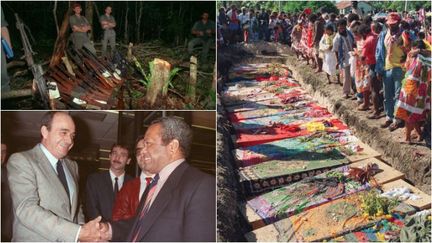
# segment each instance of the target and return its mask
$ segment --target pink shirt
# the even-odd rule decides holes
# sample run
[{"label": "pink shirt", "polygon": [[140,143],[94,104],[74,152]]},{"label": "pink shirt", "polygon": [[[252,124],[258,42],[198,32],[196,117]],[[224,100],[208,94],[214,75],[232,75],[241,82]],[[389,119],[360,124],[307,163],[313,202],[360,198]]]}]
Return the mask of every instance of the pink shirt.
[{"label": "pink shirt", "polygon": [[361,56],[365,57],[365,63],[368,65],[376,64],[375,54],[378,38],[379,37],[375,34],[371,32],[366,38],[364,42],[364,44]]}]

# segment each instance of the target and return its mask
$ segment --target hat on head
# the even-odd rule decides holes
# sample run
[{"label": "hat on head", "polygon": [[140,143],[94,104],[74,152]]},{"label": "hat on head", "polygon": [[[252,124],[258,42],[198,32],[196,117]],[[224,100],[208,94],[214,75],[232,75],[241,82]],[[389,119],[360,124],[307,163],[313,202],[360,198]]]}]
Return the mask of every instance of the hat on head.
[{"label": "hat on head", "polygon": [[307,8],[303,11],[306,15],[310,15],[312,12],[313,11],[309,8]]},{"label": "hat on head", "polygon": [[389,13],[387,17],[387,22],[385,22],[389,25],[398,23],[401,19],[400,15],[399,14],[395,12],[390,12],[392,13]]}]

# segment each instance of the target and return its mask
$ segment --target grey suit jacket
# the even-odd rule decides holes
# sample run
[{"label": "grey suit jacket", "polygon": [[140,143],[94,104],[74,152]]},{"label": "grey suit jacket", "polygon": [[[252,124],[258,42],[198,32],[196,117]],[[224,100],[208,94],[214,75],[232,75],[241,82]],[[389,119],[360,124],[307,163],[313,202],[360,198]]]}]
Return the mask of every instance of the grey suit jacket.
[{"label": "grey suit jacket", "polygon": [[12,197],[14,213],[13,236],[13,241],[74,241],[79,229],[79,224],[84,223],[84,217],[81,206],[78,201],[78,167],[76,162],[68,159],[64,159],[64,163],[70,172],[74,180],[75,192],[72,199],[71,207],[69,207],[69,199],[67,194],[54,169],[37,144],[33,149],[11,155],[7,165],[9,183]]},{"label": "grey suit jacket", "polygon": [[[216,241],[216,184],[215,177],[204,173],[184,162],[173,171],[156,197],[146,215],[144,216],[143,227],[139,234],[137,241],[150,242],[155,242],[159,241],[168,242],[194,241],[205,242]],[[113,241],[130,241],[132,238],[131,232],[138,219],[134,217],[128,220],[111,222],[113,233]]]}]

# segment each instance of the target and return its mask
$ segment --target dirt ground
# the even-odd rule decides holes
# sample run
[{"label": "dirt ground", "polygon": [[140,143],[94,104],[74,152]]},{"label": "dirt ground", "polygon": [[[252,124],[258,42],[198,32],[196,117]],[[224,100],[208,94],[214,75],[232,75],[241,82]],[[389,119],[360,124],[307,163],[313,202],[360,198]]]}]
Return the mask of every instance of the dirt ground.
[{"label": "dirt ground", "polygon": [[[382,154],[381,159],[394,168],[404,173],[407,180],[427,194],[431,195],[431,150],[422,143],[411,145],[400,143],[405,131],[401,129],[391,132],[387,129],[383,129],[378,126],[383,123],[385,118],[377,120],[370,120],[365,117],[370,114],[366,111],[357,111],[357,105],[356,101],[342,98],[342,87],[337,84],[328,84],[324,73],[315,73],[310,66],[298,59],[288,46],[272,43],[260,42],[253,44],[240,44],[233,46],[219,48],[217,53],[218,71],[218,92],[222,89],[224,81],[228,79],[228,71],[234,65],[250,63],[285,63],[293,72],[294,78],[301,82],[302,86],[306,88],[321,105],[325,105],[330,111],[341,118],[354,132],[357,137],[377,151]],[[217,143],[218,153],[218,240],[227,240],[242,239],[248,224],[244,222],[236,205],[244,199],[238,186],[237,174],[233,172],[235,168],[234,161],[230,152],[233,147],[232,142],[229,138],[229,123],[224,116],[224,108],[218,103],[218,139]]]}]

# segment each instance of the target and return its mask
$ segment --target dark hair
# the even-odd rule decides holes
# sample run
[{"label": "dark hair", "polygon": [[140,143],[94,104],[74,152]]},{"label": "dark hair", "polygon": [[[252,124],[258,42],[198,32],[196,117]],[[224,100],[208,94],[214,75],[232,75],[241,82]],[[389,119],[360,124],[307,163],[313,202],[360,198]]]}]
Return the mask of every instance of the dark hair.
[{"label": "dark hair", "polygon": [[382,30],[382,25],[379,21],[375,20],[376,21],[373,21],[371,25],[372,25],[371,28],[376,34],[379,34]]},{"label": "dark hair", "polygon": [[128,154],[128,158],[129,158],[131,153],[130,154],[130,149],[128,145],[120,143],[114,143],[111,148],[110,151],[111,154],[113,150],[113,149],[117,147],[119,147],[123,149],[127,150]]},{"label": "dark hair", "polygon": [[330,19],[335,20],[337,16],[335,13],[331,13],[330,15]]},{"label": "dark hair", "polygon": [[358,33],[363,36],[365,36],[371,32],[371,30],[370,25],[362,24],[359,26],[358,27]]},{"label": "dark hair", "polygon": [[357,21],[359,20],[359,16],[357,14],[351,13],[350,13],[347,18],[348,22],[350,23],[357,20]]},{"label": "dark hair", "polygon": [[152,121],[151,125],[156,124],[161,125],[162,129],[161,138],[162,136],[162,141],[165,145],[175,139],[179,141],[180,148],[184,156],[188,157],[192,141],[192,130],[190,126],[182,119],[177,117],[171,116],[166,117],[162,117]]},{"label": "dark hair", "polygon": [[347,25],[347,21],[343,18],[341,19],[337,22],[337,26],[339,27],[340,26],[346,26]]},{"label": "dark hair", "polygon": [[425,39],[425,33],[423,32],[419,32],[418,35],[419,39],[421,40]]},{"label": "dark hair", "polygon": [[316,21],[318,17],[317,16],[316,14],[311,14],[308,19],[309,21],[313,23],[314,22]]},{"label": "dark hair", "polygon": [[333,25],[329,24],[328,24],[326,25],[325,26],[325,30],[331,30],[333,33],[334,31]]},{"label": "dark hair", "polygon": [[61,111],[50,111],[46,113],[45,113],[41,120],[41,124],[40,127],[44,127],[43,126],[47,127],[47,130],[50,131],[52,126],[52,122],[56,114],[61,113],[63,113],[69,116],[69,113]]},{"label": "dark hair", "polygon": [[362,23],[368,25],[370,25],[373,21],[373,20],[372,16],[366,16],[365,18],[364,16]]}]

